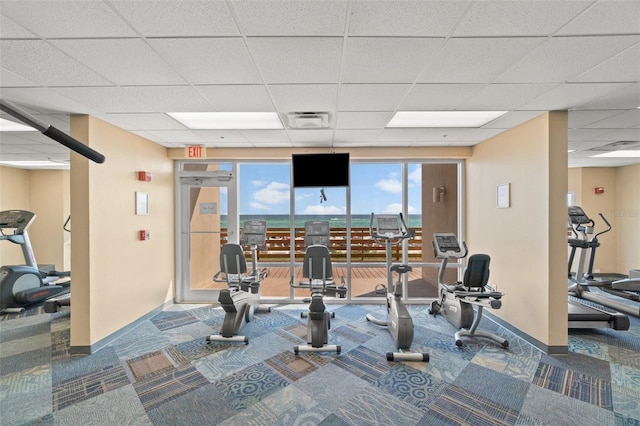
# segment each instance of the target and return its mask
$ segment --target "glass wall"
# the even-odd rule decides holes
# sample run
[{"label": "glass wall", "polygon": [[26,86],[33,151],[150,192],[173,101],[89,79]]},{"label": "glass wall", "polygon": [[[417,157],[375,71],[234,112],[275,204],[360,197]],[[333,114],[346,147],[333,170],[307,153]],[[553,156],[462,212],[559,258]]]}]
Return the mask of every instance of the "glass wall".
[{"label": "glass wall", "polygon": [[[262,287],[262,298],[284,301],[308,296],[308,291],[290,288],[290,282],[301,280],[301,268],[305,247],[305,221],[327,221],[329,225],[329,243],[335,280],[339,282],[343,278],[349,289],[348,300],[383,300],[385,295],[382,287],[388,283],[386,260],[386,241],[372,238],[370,227],[372,216],[402,214],[409,228],[416,233],[412,238],[391,244],[391,262],[409,263],[414,269],[403,278],[403,294],[405,298],[420,302],[437,297],[437,269],[440,261],[433,257],[431,242],[434,232],[452,232],[462,236],[461,203],[462,162],[406,161],[352,161],[350,167],[350,187],[293,188],[291,184],[291,161],[259,162],[233,161],[205,166],[207,170],[234,169],[232,188],[238,192],[228,200],[226,191],[220,191],[220,205],[229,207],[221,219],[221,244],[227,241],[236,242],[244,221],[252,219],[266,220],[267,224],[267,237],[265,243],[257,252],[258,266],[270,268]],[[461,262],[449,264],[453,268],[446,278],[455,283]],[[202,169],[203,165],[184,163],[182,171]],[[247,246],[245,253],[249,262],[252,254]],[[227,229],[232,222],[238,229]],[[232,221],[227,215],[236,215]]]}]

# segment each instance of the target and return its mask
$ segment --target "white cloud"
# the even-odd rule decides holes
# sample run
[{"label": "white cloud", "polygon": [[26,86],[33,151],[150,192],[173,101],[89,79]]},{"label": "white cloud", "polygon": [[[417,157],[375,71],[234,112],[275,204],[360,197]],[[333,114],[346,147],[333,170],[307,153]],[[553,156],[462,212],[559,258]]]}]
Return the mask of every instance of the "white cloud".
[{"label": "white cloud", "polygon": [[374,185],[384,191],[392,193],[402,193],[402,182],[398,178],[396,174],[390,174],[389,178],[380,180]]},{"label": "white cloud", "polygon": [[254,193],[252,198],[254,203],[265,204],[278,204],[288,202],[290,194],[289,189],[289,185],[284,183],[276,182],[270,182],[267,186],[256,191]]},{"label": "white cloud", "polygon": [[420,166],[413,171],[409,173],[408,178],[409,182],[417,185],[421,185],[422,179],[422,170]]},{"label": "white cloud", "polygon": [[[386,214],[397,214],[401,212],[402,210],[402,205],[399,203],[393,203],[388,205],[383,209],[383,213]],[[410,205],[408,207],[408,214],[418,214],[419,212],[416,208]]]}]

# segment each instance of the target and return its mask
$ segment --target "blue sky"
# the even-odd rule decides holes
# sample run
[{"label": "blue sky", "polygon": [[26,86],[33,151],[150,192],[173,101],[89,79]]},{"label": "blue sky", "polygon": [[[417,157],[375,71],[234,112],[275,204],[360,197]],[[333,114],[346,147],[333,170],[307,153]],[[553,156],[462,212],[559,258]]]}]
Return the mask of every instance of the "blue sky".
[{"label": "blue sky", "polygon": [[[261,215],[288,214],[290,206],[290,163],[269,164],[261,163],[259,164],[241,164],[239,170],[239,213],[245,215]],[[352,214],[388,213],[395,214],[401,212],[402,192],[401,164],[366,164],[352,163],[350,168]],[[296,204],[296,214],[346,214],[346,188],[325,188],[326,201],[320,202],[320,188],[299,188],[295,190]],[[409,214],[420,214],[421,198],[421,164],[411,164],[409,168]],[[329,173],[320,169],[321,173]]]}]

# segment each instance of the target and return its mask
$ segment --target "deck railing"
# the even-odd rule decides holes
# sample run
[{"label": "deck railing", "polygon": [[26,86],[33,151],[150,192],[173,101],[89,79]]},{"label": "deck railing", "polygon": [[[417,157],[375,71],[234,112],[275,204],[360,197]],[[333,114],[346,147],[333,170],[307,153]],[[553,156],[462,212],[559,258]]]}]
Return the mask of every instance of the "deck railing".
[{"label": "deck railing", "polygon": [[[351,262],[384,262],[386,257],[386,246],[377,242],[371,237],[369,227],[353,227],[348,237],[346,228],[334,228],[330,230],[330,248],[333,262],[345,262],[347,258],[347,241],[350,240]],[[259,262],[289,262],[291,249],[295,250],[295,261],[302,261],[304,250],[304,228],[295,228],[295,236],[292,249],[290,228],[269,228],[267,232],[266,246],[258,251],[258,258]],[[408,253],[409,261],[418,262],[422,260],[422,229],[415,229],[416,237],[409,240]],[[392,262],[402,261],[402,245],[392,245]],[[221,232],[221,244],[227,243],[227,232],[225,228]],[[246,256],[250,255],[249,249]]]}]

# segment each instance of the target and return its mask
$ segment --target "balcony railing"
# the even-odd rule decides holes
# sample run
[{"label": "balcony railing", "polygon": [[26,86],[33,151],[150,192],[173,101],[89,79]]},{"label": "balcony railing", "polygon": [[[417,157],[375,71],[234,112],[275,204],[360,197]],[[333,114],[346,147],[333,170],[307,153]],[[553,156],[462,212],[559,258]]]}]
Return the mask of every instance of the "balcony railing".
[{"label": "balcony railing", "polygon": [[[347,241],[350,240],[350,246],[351,262],[385,262],[386,256],[386,246],[377,242],[371,237],[369,227],[353,227],[348,237],[346,228],[334,228],[330,230],[330,248],[333,262],[346,262],[347,256]],[[263,262],[289,262],[291,249],[295,250],[295,261],[302,261],[304,250],[304,228],[295,228],[295,236],[292,249],[290,228],[269,228],[267,232],[267,237],[265,247],[258,251],[258,261]],[[410,262],[418,262],[422,260],[422,229],[415,229],[415,238],[408,240],[408,256]],[[392,245],[392,262],[402,261],[402,245]],[[225,228],[221,232],[221,244],[227,243],[227,232]],[[248,249],[246,255],[251,256]]]}]

